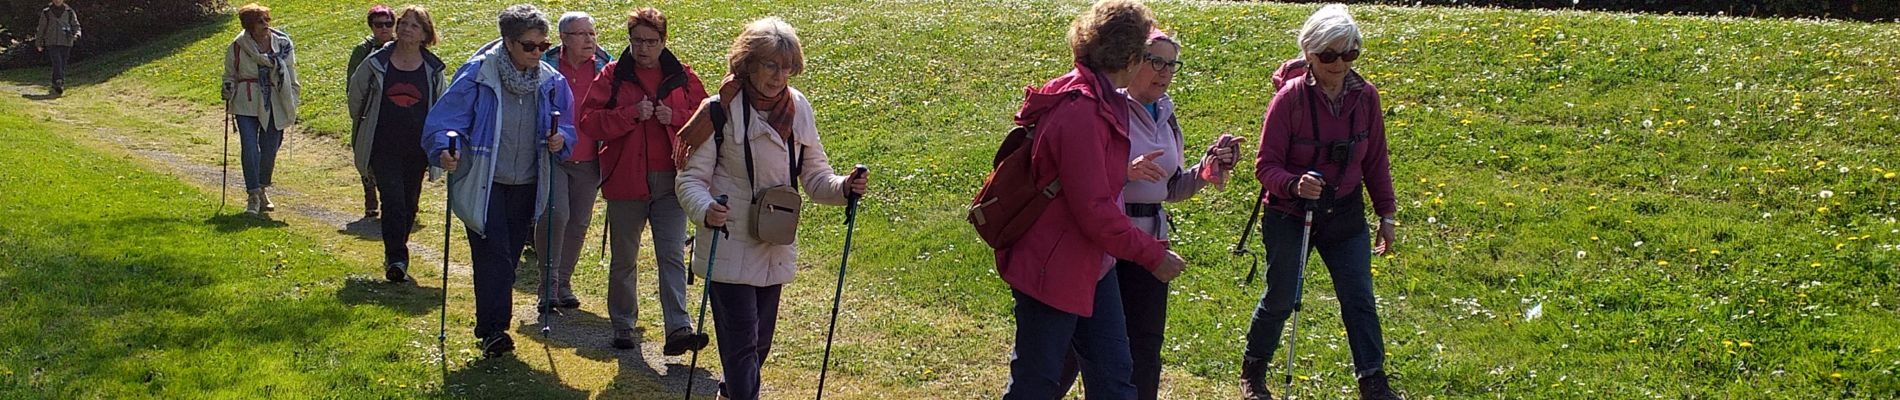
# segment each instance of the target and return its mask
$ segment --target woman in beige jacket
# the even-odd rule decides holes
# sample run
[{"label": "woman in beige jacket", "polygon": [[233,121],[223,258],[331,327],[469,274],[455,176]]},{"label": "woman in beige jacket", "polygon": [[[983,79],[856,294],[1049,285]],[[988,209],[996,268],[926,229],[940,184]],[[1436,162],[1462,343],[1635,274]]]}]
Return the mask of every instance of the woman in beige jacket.
[{"label": "woman in beige jacket", "polygon": [[223,88],[222,93],[228,112],[235,117],[240,136],[242,173],[248,196],[246,214],[257,215],[274,210],[274,205],[265,192],[272,183],[272,173],[277,153],[283,142],[284,129],[296,122],[300,87],[294,64],[294,47],[287,33],[270,28],[271,18],[268,8],[252,3],[239,9],[239,17],[243,30],[228,47],[224,59]]},{"label": "woman in beige jacket", "polygon": [[[731,234],[716,236],[704,226],[697,231],[692,273],[707,278],[724,378],[722,396],[735,400],[758,399],[761,367],[770,351],[782,286],[792,281],[797,268],[795,246],[763,243],[752,238],[747,212],[755,193],[775,186],[796,184],[816,203],[844,206],[847,192],[863,193],[869,177],[856,180],[834,173],[817,132],[812,106],[803,94],[787,85],[790,77],[801,72],[804,62],[795,29],[778,18],[770,17],[749,23],[733,44],[728,55],[730,74],[714,97],[682,129],[683,153],[689,155],[677,180],[677,193],[690,221],[709,227],[724,226]],[[717,104],[727,117],[722,129],[712,129],[712,104]],[[724,194],[735,212],[713,200]],[[713,134],[723,136],[712,146],[703,146]],[[709,247],[716,240],[721,242],[714,260]],[[712,261],[709,277],[706,266]]]}]

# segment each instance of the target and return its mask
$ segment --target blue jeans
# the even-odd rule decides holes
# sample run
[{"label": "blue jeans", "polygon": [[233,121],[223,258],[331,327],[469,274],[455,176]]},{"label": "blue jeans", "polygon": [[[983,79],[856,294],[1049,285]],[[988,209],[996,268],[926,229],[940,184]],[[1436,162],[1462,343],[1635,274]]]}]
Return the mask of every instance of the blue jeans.
[{"label": "blue jeans", "polygon": [[[1133,363],[1131,379],[1136,389],[1136,399],[1153,400],[1158,399],[1158,386],[1162,369],[1160,354],[1165,338],[1165,328],[1169,283],[1162,282],[1149,271],[1131,261],[1117,259],[1115,276],[1119,279],[1130,352]],[[1066,393],[1073,384],[1082,367],[1076,351],[1071,351],[1065,358],[1060,387],[1060,392]]]},{"label": "blue jeans", "polygon": [[[1371,376],[1382,371],[1385,352],[1370,273],[1370,242],[1362,202],[1353,202],[1340,206],[1316,211],[1311,246],[1316,248],[1332,279],[1335,293],[1340,302],[1341,316],[1346,330],[1357,377]],[[1268,251],[1267,288],[1254,313],[1246,338],[1245,357],[1269,360],[1279,345],[1285,323],[1294,307],[1295,297],[1294,288],[1302,278],[1299,274],[1302,251],[1299,246],[1303,217],[1268,211],[1261,222],[1262,239]]]},{"label": "blue jeans", "polygon": [[239,115],[235,116],[240,138],[240,154],[244,184],[247,191],[260,189],[271,185],[274,167],[278,152],[283,142],[283,131],[262,123],[258,117]]},{"label": "blue jeans", "polygon": [[1087,399],[1096,400],[1118,400],[1135,398],[1135,388],[1130,378],[1133,370],[1117,272],[1110,272],[1096,283],[1092,317],[1084,317],[1057,310],[1019,291],[1012,290],[1015,299],[1016,337],[1010,363],[1010,376],[1005,388],[1004,399],[1056,399],[1063,396],[1064,357],[1072,350],[1079,356]]},{"label": "blue jeans", "polygon": [[508,330],[512,320],[512,289],[517,277],[517,271],[524,247],[533,231],[533,219],[537,188],[536,184],[512,185],[492,183],[485,223],[484,232],[467,231],[471,251],[476,312],[475,336],[481,338]]},{"label": "blue jeans", "polygon": [[714,282],[708,280],[716,337],[722,365],[724,380],[720,387],[722,395],[731,400],[755,400],[759,398],[762,365],[770,354],[783,284],[764,287]]}]

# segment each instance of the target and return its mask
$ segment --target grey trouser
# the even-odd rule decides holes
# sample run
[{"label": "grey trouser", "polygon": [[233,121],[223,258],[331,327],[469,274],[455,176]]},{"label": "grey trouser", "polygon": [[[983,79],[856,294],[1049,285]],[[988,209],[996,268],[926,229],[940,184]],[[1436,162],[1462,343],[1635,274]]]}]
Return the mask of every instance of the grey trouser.
[{"label": "grey trouser", "polygon": [[685,214],[675,193],[675,171],[648,172],[647,180],[651,196],[647,201],[626,201],[608,200],[607,221],[610,238],[611,259],[609,265],[608,307],[611,324],[615,330],[633,330],[638,318],[636,261],[639,255],[640,238],[647,225],[651,223],[658,270],[659,296],[665,332],[692,327],[685,305],[686,299],[685,290],[687,274],[684,264],[684,243],[687,237]]},{"label": "grey trouser", "polygon": [[[555,205],[551,218],[555,227],[554,237],[556,246],[548,246],[544,243],[548,236],[545,224],[538,224],[534,238],[536,252],[542,252],[554,248],[556,258],[549,282],[543,282],[544,290],[550,290],[545,285],[552,284],[552,297],[556,300],[575,299],[571,286],[571,277],[578,261],[580,251],[585,241],[587,229],[591,221],[600,180],[597,162],[589,161],[575,164],[560,162],[555,170],[554,189],[550,201]],[[542,260],[536,260],[536,265],[540,264]]]}]

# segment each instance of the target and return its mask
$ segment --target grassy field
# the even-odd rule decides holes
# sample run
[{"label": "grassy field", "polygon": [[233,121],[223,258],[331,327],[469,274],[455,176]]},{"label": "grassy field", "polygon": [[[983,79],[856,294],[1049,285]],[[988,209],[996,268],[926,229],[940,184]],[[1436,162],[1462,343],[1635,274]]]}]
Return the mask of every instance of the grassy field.
[{"label": "grassy field", "polygon": [[[1900,27],[1887,24],[1430,8],[1355,7],[1368,49],[1358,66],[1384,97],[1401,209],[1398,255],[1374,261],[1394,384],[1413,398],[1892,398],[1900,395],[1900,177]],[[408,389],[390,395],[469,397],[520,395],[660,398],[665,393],[602,342],[553,341],[552,365],[527,341],[518,360],[473,362],[466,277],[451,285],[452,378],[446,390],[433,373],[433,291],[380,293],[388,302],[347,302],[341,294],[374,272],[377,244],[337,234],[338,226],[227,228],[237,222],[202,221],[217,186],[184,186],[114,159],[158,148],[183,155],[183,164],[217,166],[217,62],[237,23],[228,19],[86,62],[67,98],[49,101],[3,100],[6,148],[0,184],[5,326],[0,391],[29,397],[158,396],[216,388],[240,396],[290,392],[371,398],[371,382]],[[743,21],[778,14],[801,29],[810,68],[792,83],[811,96],[834,164],[866,163],[877,176],[858,229],[828,394],[854,398],[964,398],[993,396],[1003,386],[1011,325],[1009,292],[994,274],[990,254],[959,217],[1026,86],[1063,73],[1069,62],[1060,34],[1084,2],[817,1],[788,3],[658,1],[672,21],[670,46],[710,81],[723,72],[722,51]],[[1192,267],[1173,287],[1164,398],[1231,398],[1247,317],[1262,288],[1239,286],[1249,261],[1228,255],[1258,183],[1239,178],[1234,186],[1172,207],[1181,224],[1176,243]],[[1155,2],[1161,23],[1183,39],[1185,68],[1172,90],[1190,143],[1204,144],[1225,130],[1256,137],[1273,67],[1294,53],[1292,33],[1313,5]],[[356,186],[343,146],[342,63],[361,34],[362,1],[327,2],[273,1],[275,23],[298,39],[306,106],[280,178],[305,203],[354,214]],[[777,349],[766,370],[768,398],[809,396],[814,383],[843,229],[841,211],[822,207],[809,218],[801,244],[806,271],[788,290]],[[1352,389],[1348,352],[1325,274],[1314,274],[1299,359],[1301,398],[1345,398]],[[445,39],[437,53],[458,61],[493,35],[492,15],[508,1],[430,1]],[[100,143],[57,128],[75,119],[136,138],[129,151],[82,152],[61,141]],[[592,313],[603,314],[605,269],[583,266],[575,282]],[[557,1],[539,4],[553,13],[579,8],[608,17],[645,3]],[[439,243],[439,199],[431,188],[417,244]],[[603,18],[601,42],[612,50],[626,43],[617,17]],[[100,270],[85,287],[65,287],[70,271]],[[6,71],[5,81],[38,81],[42,71]],[[256,366],[241,371],[218,366],[240,360]]]}]

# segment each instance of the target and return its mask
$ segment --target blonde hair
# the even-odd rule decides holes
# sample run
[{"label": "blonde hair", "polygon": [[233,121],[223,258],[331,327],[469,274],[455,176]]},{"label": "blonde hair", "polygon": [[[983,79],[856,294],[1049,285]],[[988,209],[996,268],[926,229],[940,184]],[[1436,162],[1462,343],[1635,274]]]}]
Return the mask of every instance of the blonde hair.
[{"label": "blonde hair", "polygon": [[427,8],[420,5],[409,5],[404,7],[397,13],[396,22],[399,26],[413,14],[422,28],[423,32],[423,38],[420,42],[421,46],[425,48],[435,46],[439,41],[439,37]]},{"label": "blonde hair", "polygon": [[1107,73],[1118,72],[1127,68],[1136,55],[1142,54],[1146,49],[1148,35],[1154,25],[1153,12],[1138,0],[1103,0],[1096,3],[1087,11],[1077,17],[1068,32],[1067,37],[1074,61],[1086,67]]},{"label": "blonde hair", "polygon": [[766,17],[747,24],[740,35],[735,38],[727,56],[728,73],[742,77],[751,72],[757,64],[769,57],[780,57],[785,58],[783,67],[790,67],[790,75],[797,75],[803,72],[804,64],[802,46],[794,28],[778,17]]},{"label": "blonde hair", "polygon": [[1356,23],[1349,13],[1345,5],[1336,3],[1323,6],[1306,20],[1297,37],[1297,44],[1301,47],[1302,57],[1309,53],[1321,53],[1326,51],[1328,47],[1338,44],[1344,44],[1348,46],[1338,50],[1347,51],[1361,46],[1362,38]]}]

